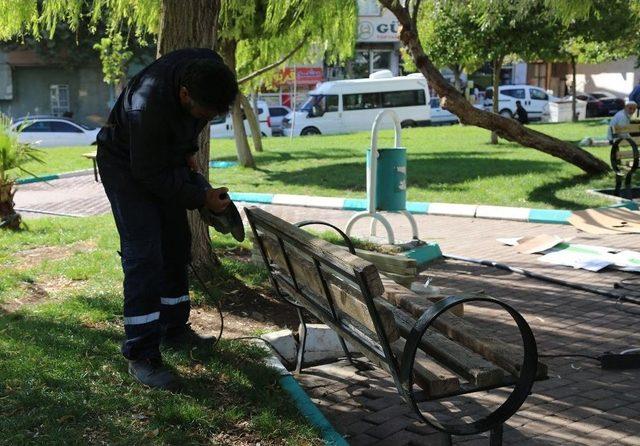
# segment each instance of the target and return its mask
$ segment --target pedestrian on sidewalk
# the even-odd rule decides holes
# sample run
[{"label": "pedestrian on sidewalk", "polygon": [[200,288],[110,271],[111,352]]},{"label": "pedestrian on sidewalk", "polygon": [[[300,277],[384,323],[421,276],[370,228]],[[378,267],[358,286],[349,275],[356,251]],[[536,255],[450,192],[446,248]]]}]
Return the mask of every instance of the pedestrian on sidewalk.
[{"label": "pedestrian on sidewalk", "polygon": [[187,219],[187,209],[207,208],[216,213],[222,212],[230,203],[226,188],[204,190],[195,173],[199,134],[214,117],[226,115],[238,92],[237,79],[217,53],[207,49],[182,49],[167,54],[152,63],[131,79],[116,101],[106,125],[98,135],[97,159],[105,191],[110,202],[120,239],[120,252],[124,277],[124,325],[126,338],[122,346],[122,353],[129,362],[129,372],[136,380],[151,387],[166,388],[175,387],[177,379],[162,363],[160,343],[192,342],[196,336],[188,323],[190,306],[187,266],[190,260],[191,236]]}]

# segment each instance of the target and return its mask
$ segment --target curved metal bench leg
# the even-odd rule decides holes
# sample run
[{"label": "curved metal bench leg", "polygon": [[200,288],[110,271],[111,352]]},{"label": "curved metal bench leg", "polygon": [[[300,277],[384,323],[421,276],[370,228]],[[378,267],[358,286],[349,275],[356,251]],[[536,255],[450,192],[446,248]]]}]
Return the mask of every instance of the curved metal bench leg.
[{"label": "curved metal bench leg", "polygon": [[633,170],[631,170],[625,177],[625,182],[626,198],[630,200],[633,200],[633,194],[631,182],[632,180]]},{"label": "curved metal bench leg", "polygon": [[490,446],[502,446],[503,432],[503,424],[500,424],[491,429],[490,434]]},{"label": "curved metal bench leg", "polygon": [[399,212],[404,215],[409,221],[411,226],[412,232],[412,237],[414,240],[418,240],[418,227],[414,217],[413,216],[410,212],[406,210],[403,210]]},{"label": "curved metal bench leg", "polygon": [[622,178],[620,175],[616,175],[616,180],[614,194],[616,196],[621,197],[621,190],[622,182]]},{"label": "curved metal bench leg", "polygon": [[304,353],[306,344],[307,331],[306,324],[301,308],[296,308],[300,322],[300,331],[299,335],[300,337],[300,341],[298,350],[297,355],[297,362],[295,372],[295,374],[300,374],[304,365]]}]

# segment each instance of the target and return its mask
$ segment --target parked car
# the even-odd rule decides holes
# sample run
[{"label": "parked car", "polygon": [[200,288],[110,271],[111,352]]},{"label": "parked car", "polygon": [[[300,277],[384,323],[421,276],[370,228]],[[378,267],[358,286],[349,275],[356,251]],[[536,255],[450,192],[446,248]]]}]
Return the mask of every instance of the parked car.
[{"label": "parked car", "polygon": [[587,101],[587,106],[586,117],[594,117],[609,116],[624,108],[624,100],[606,92],[594,92],[592,93],[578,93],[576,96],[578,100]]},{"label": "parked car", "polygon": [[430,98],[431,120],[431,125],[450,124],[454,124],[460,122],[457,116],[449,111],[444,109],[440,105],[440,98]]},{"label": "parked car", "polygon": [[[211,138],[234,138],[233,124],[231,115],[230,113],[226,115],[211,121],[210,128]],[[262,136],[272,136],[270,111],[266,102],[262,101],[257,101],[257,113]],[[251,135],[251,132],[249,124],[245,116],[243,116],[244,124],[247,135]]]},{"label": "parked car", "polygon": [[[516,101],[519,100],[527,112],[530,120],[540,120],[548,107],[549,101],[556,101],[560,99],[550,95],[545,91],[539,87],[527,85],[501,85],[499,88],[499,111],[500,115],[510,118],[514,116],[516,109]],[[492,111],[493,101],[493,87],[487,87],[485,94],[484,108],[488,111]]]},{"label": "parked car", "polygon": [[283,129],[282,124],[284,117],[288,115],[292,110],[288,107],[279,105],[277,106],[270,106],[269,110],[271,118],[271,128],[273,136],[279,135],[283,135]]},{"label": "parked car", "polygon": [[51,116],[39,115],[35,116],[28,116],[16,119],[12,126],[12,131],[19,131],[18,138],[18,142],[29,143],[38,147],[82,146],[92,145],[96,143],[96,137],[100,129],[72,121],[71,119]]},{"label": "parked car", "polygon": [[[410,127],[429,124],[430,120],[429,95],[426,78],[419,73],[396,77],[388,70],[382,70],[371,74],[369,78],[343,80],[326,82],[310,92],[307,101],[295,114],[291,113],[284,118],[283,123],[284,134],[288,137],[292,133],[296,136],[343,133],[370,130],[374,119],[382,110],[391,109],[397,113],[403,127]],[[390,121],[384,121],[381,126],[388,129],[391,125]]]}]

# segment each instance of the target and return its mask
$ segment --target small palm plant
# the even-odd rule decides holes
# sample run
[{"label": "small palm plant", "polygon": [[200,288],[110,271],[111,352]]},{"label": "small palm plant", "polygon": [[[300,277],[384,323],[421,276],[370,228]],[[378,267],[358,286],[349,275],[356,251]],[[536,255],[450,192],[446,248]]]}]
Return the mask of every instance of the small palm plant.
[{"label": "small palm plant", "polygon": [[31,145],[18,142],[18,134],[24,124],[15,131],[11,131],[11,120],[7,116],[0,113],[0,227],[17,230],[21,224],[21,216],[15,211],[14,206],[15,183],[16,179],[12,172],[18,171],[27,173],[33,175],[22,167],[29,161],[34,161],[43,162],[38,156],[39,150],[34,149]]}]

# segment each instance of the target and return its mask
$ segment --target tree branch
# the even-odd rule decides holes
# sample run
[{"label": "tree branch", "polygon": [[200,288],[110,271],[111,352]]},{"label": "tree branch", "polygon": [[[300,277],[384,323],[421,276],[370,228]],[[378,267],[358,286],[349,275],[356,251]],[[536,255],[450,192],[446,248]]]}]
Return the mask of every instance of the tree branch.
[{"label": "tree branch", "polygon": [[394,14],[400,24],[400,39],[403,43],[414,60],[416,66],[425,77],[430,85],[441,98],[442,106],[458,116],[461,123],[478,126],[495,132],[502,138],[519,143],[524,146],[533,148],[564,160],[575,165],[590,174],[602,174],[608,172],[609,168],[607,164],[593,155],[575,145],[523,126],[515,120],[503,117],[496,114],[475,108],[445,79],[424,51],[418,35],[417,29],[413,22],[408,10],[397,0],[379,0],[379,2]]},{"label": "tree branch", "polygon": [[303,39],[288,53],[277,61],[271,64],[259,69],[248,75],[238,80],[238,84],[244,83],[258,76],[275,68],[283,63],[294,55],[306,42],[308,35],[305,35]]}]

